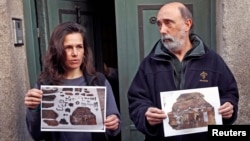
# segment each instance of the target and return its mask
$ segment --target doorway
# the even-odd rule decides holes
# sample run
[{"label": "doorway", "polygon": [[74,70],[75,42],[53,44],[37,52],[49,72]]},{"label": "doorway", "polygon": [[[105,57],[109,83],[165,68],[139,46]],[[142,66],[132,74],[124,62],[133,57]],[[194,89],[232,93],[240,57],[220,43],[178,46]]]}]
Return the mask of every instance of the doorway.
[{"label": "doorway", "polygon": [[[30,23],[33,27],[31,28],[32,32],[30,35],[33,35],[34,43],[27,46],[27,55],[29,67],[29,76],[32,87],[36,80],[39,73],[43,70],[43,66],[42,59],[45,54],[49,40],[51,34],[55,26],[62,22],[69,21],[74,21],[79,23],[83,25],[87,28],[89,35],[94,57],[94,61],[96,70],[104,73],[104,63],[109,67],[114,68],[118,70],[116,32],[115,7],[115,0],[102,1],[98,0],[42,0],[30,0],[25,2],[27,7],[29,7],[32,14],[32,23]],[[113,89],[114,94],[117,105],[120,111],[119,88],[118,77],[117,80],[108,79]],[[120,141],[120,134],[116,137],[110,137],[110,141]],[[27,21],[26,29],[31,27]],[[32,70],[36,69],[36,71]]]}]

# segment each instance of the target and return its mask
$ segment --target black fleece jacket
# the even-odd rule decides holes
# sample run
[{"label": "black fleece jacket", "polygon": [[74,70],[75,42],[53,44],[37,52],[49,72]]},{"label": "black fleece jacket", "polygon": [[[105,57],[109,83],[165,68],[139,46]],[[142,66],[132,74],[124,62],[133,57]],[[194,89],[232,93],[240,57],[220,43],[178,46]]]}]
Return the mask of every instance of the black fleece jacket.
[{"label": "black fleece jacket", "polygon": [[[223,119],[223,124],[232,124],[237,118],[239,94],[238,93],[238,89],[236,81],[231,71],[222,58],[215,52],[212,49],[208,48],[198,36],[193,34],[190,37],[193,47],[186,55],[181,63],[178,74],[176,70],[176,66],[174,62],[175,56],[164,48],[160,40],[158,41],[149,54],[141,63],[128,91],[129,111],[130,117],[138,130],[145,134],[146,138],[146,141],[154,140],[161,141],[178,141],[201,140],[206,140],[206,133],[202,133],[164,138],[163,123],[155,126],[150,126],[146,120],[145,113],[149,107],[157,107],[161,109],[160,92],[184,89],[189,89],[211,87],[218,86],[221,105],[229,101],[234,107],[234,111],[233,116],[229,119]],[[205,78],[201,77],[202,72],[207,74]]]}]

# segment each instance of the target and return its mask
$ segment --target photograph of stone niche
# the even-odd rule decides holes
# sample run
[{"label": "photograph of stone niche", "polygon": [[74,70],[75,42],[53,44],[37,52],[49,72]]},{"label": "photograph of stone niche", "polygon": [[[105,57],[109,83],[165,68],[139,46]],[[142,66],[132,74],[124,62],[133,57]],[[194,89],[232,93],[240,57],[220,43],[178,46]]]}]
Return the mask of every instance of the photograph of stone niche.
[{"label": "photograph of stone niche", "polygon": [[163,120],[164,134],[165,137],[171,136],[188,134],[195,133],[204,132],[208,131],[208,125],[222,125],[222,116],[218,112],[218,108],[220,107],[220,103],[218,87],[205,87],[207,88],[185,89],[184,90],[166,91],[160,92],[161,102],[161,106],[162,110],[167,114],[167,118]]},{"label": "photograph of stone niche", "polygon": [[105,127],[103,123],[105,115],[104,114],[106,110],[106,88],[97,86],[56,86],[42,85],[41,89],[43,92],[43,96],[41,104],[41,131],[72,131],[95,132],[105,132]]},{"label": "photograph of stone niche", "polygon": [[172,111],[168,113],[167,113],[169,120],[169,124],[172,128],[177,130],[191,128],[202,127],[210,125],[216,124],[214,107],[204,99],[204,95],[201,93],[197,92],[194,92],[190,93],[186,93],[182,94],[177,98],[175,103],[172,106]]}]

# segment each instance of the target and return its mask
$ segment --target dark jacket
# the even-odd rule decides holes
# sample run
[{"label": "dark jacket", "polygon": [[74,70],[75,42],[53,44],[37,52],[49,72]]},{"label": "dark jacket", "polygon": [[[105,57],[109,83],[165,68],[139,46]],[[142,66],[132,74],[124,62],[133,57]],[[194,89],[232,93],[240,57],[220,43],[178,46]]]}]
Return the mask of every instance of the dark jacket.
[{"label": "dark jacket", "polygon": [[[227,102],[231,102],[234,107],[234,112],[233,117],[227,120],[223,119],[223,124],[231,124],[237,119],[238,105],[238,100],[239,98],[237,84],[235,79],[232,73],[226,64],[220,56],[210,48],[206,47],[202,40],[196,35],[189,36],[193,46],[193,47],[186,55],[181,63],[180,71],[178,80],[175,72],[176,70],[174,62],[175,56],[171,53],[162,45],[161,41],[158,41],[149,54],[141,63],[128,91],[129,109],[130,118],[134,123],[138,130],[145,134],[147,141],[151,140],[164,141],[178,141],[201,140],[206,140],[206,133],[202,133],[164,138],[163,125],[150,126],[146,120],[145,113],[149,107],[157,107],[161,109],[160,92],[177,90],[210,87],[218,86],[221,104]],[[207,73],[206,77],[200,76],[203,72]]]},{"label": "dark jacket", "polygon": [[[61,132],[47,132],[43,131],[42,133],[40,130],[41,126],[40,119],[41,121],[40,107],[37,109],[33,110],[27,109],[26,120],[28,130],[32,137],[35,141],[41,141],[39,140],[46,141],[68,141],[66,140],[78,141],[83,140],[83,136],[87,135],[88,136],[92,136],[92,141],[107,141],[108,139],[108,135],[113,136],[117,135],[120,131],[120,126],[117,130],[113,131],[106,130],[106,133],[98,133],[84,134],[84,135],[80,132],[67,132],[67,136],[65,133]],[[87,86],[106,86],[107,88],[107,105],[106,116],[113,114],[116,114],[120,119],[120,115],[116,105],[111,86],[110,85],[103,74],[99,73],[97,73],[97,77],[86,74],[85,75],[85,81]],[[40,85],[52,85],[45,82],[40,83],[42,84],[38,83],[36,87],[35,85],[36,88],[40,88]]]}]

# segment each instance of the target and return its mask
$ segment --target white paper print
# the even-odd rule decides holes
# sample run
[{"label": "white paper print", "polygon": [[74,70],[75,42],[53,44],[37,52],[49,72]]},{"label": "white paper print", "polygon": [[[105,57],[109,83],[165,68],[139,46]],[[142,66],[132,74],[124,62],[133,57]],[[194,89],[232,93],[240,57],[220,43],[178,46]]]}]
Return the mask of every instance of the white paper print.
[{"label": "white paper print", "polygon": [[88,132],[105,132],[104,120],[106,116],[106,87],[94,86],[62,86],[46,85],[42,85],[41,89],[43,92],[43,98],[41,104],[41,131],[67,131]]},{"label": "white paper print", "polygon": [[184,90],[172,91],[162,92],[160,93],[162,110],[166,113],[167,117],[163,122],[164,126],[164,133],[165,137],[193,133],[204,132],[208,130],[207,127],[209,125],[218,125],[222,124],[222,116],[218,113],[218,109],[220,106],[220,101],[219,96],[218,87],[209,87],[207,88],[190,89]]}]

